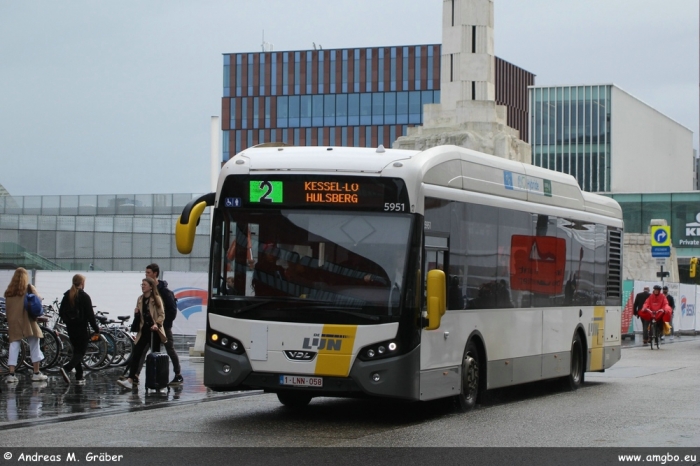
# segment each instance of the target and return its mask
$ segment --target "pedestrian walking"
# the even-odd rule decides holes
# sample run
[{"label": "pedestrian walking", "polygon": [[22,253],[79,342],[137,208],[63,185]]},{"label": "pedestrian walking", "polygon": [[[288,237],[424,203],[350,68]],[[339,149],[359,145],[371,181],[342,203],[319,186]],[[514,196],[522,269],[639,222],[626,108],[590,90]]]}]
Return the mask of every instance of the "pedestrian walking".
[{"label": "pedestrian walking", "polygon": [[29,277],[26,269],[21,267],[16,269],[10,282],[4,294],[6,301],[6,316],[8,328],[8,337],[10,344],[8,358],[9,375],[4,379],[7,384],[17,383],[18,379],[15,374],[15,369],[21,346],[21,340],[25,339],[29,346],[33,369],[32,383],[46,381],[48,377],[40,372],[40,363],[44,358],[40,348],[40,339],[43,338],[43,334],[35,319],[31,317],[24,308],[24,301],[26,293],[33,293],[41,299],[36,290],[29,282]]},{"label": "pedestrian walking", "polygon": [[[672,326],[674,311],[675,313],[675,300],[672,295],[669,294],[669,289],[667,285],[663,286],[662,291],[666,298],[668,302],[668,304],[671,309],[671,324]],[[661,339],[663,340],[664,339],[663,334],[662,335]]]},{"label": "pedestrian walking", "polygon": [[166,337],[162,327],[165,318],[165,314],[162,300],[158,293],[157,282],[151,278],[144,278],[141,283],[142,294],[138,297],[135,313],[139,314],[140,318],[139,332],[136,337],[135,345],[132,356],[129,375],[126,380],[118,380],[117,383],[128,390],[134,388],[134,380],[137,375],[136,371],[139,367],[142,354],[145,352],[152,341],[154,341],[152,351],[157,351],[160,346],[160,342]]},{"label": "pedestrian walking", "polygon": [[61,376],[66,383],[71,384],[69,374],[75,369],[76,385],[84,385],[85,381],[83,372],[82,361],[87,349],[90,338],[88,324],[99,335],[100,330],[95,317],[90,296],[84,291],[85,279],[83,275],[77,274],[73,276],[71,288],[65,292],[59,308],[59,315],[65,325],[73,350],[71,360],[60,369]]},{"label": "pedestrian walking", "polygon": [[[644,304],[650,295],[650,286],[645,286],[642,292],[638,293],[635,297],[633,308],[633,313],[635,317],[639,317],[639,313],[643,308]],[[644,321],[642,326],[643,330],[643,343],[646,345],[648,342],[648,326]]]},{"label": "pedestrian walking", "polygon": [[145,271],[146,277],[157,281],[157,290],[163,302],[165,317],[163,323],[163,327],[167,340],[164,344],[167,353],[173,365],[174,378],[168,385],[173,386],[182,385],[184,380],[181,374],[181,369],[178,355],[175,350],[172,329],[173,322],[178,315],[176,299],[173,292],[169,289],[167,281],[159,280],[160,270],[158,264],[152,263],[147,266]]},{"label": "pedestrian walking", "polygon": [[[173,365],[174,379],[167,385],[172,386],[183,385],[184,379],[181,374],[181,367],[178,355],[174,347],[174,341],[172,331],[173,322],[177,316],[177,304],[174,294],[168,287],[167,281],[158,279],[160,271],[158,264],[152,263],[147,266],[145,271],[146,277],[154,279],[159,284],[157,285],[158,293],[162,299],[165,315],[165,319],[163,323],[163,328],[167,340],[164,344],[167,353]],[[141,371],[145,362],[147,352],[143,352],[139,361],[139,364],[135,373],[138,375]],[[138,332],[139,313],[134,313],[134,320],[136,326],[132,325],[131,332]],[[128,367],[119,380],[125,380],[129,369]]]}]

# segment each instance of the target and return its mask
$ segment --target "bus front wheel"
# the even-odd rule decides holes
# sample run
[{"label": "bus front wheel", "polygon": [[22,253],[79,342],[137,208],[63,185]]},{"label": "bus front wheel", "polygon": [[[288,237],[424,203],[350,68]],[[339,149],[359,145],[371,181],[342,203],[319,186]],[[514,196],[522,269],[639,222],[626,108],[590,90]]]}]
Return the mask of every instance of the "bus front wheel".
[{"label": "bus front wheel", "polygon": [[584,380],[585,365],[584,352],[584,346],[579,333],[576,333],[572,341],[571,351],[570,374],[564,378],[564,387],[569,390],[573,391],[578,389],[582,384]]},{"label": "bus front wheel", "polygon": [[312,398],[311,396],[303,393],[291,392],[278,392],[277,395],[279,401],[285,406],[291,408],[302,408],[308,405]]},{"label": "bus front wheel", "polygon": [[470,341],[467,345],[462,365],[461,386],[461,391],[457,398],[460,411],[465,412],[472,410],[475,406],[479,394],[480,374],[479,358],[478,349],[474,342]]}]

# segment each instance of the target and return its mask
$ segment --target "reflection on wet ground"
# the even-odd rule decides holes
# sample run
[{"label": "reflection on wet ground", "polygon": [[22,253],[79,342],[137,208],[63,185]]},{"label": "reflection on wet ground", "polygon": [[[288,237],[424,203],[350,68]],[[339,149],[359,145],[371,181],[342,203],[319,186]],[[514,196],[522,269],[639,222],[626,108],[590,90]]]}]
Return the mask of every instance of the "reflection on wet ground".
[{"label": "reflection on wet ground", "polygon": [[[93,372],[85,371],[86,384],[80,387],[74,383],[66,384],[57,372],[49,372],[47,382],[31,382],[31,370],[17,371],[18,383],[8,384],[3,381],[7,372],[0,372],[0,429],[16,427],[18,421],[47,420],[52,418],[96,415],[140,409],[147,409],[167,406],[176,403],[198,402],[210,398],[219,398],[233,395],[233,393],[219,393],[209,391],[203,384],[203,364],[184,354],[179,354],[184,385],[177,387],[171,387],[166,391],[161,392],[149,391],[147,394],[144,386],[145,375],[142,371],[138,388],[131,391],[124,389],[115,383],[124,370],[121,366]],[[169,378],[173,377],[171,365]]]},{"label": "reflection on wet ground", "polygon": [[[5,384],[4,379],[6,373],[0,371],[0,430],[18,427],[28,424],[59,421],[76,417],[88,417],[133,410],[164,407],[179,403],[195,403],[213,399],[254,395],[261,392],[239,392],[219,393],[209,391],[203,384],[203,365],[200,359],[191,358],[185,353],[179,353],[184,381],[181,387],[172,387],[162,393],[151,391],[147,393],[144,387],[144,373],[140,375],[141,383],[137,389],[129,391],[122,388],[115,382],[123,372],[123,368],[119,367],[93,372],[85,371],[86,385],[80,387],[74,383],[67,385],[56,372],[50,373],[48,381],[37,383],[31,381],[31,371],[26,370],[17,373],[20,382],[13,384]],[[641,336],[621,340],[623,348],[643,347]],[[699,338],[695,336],[676,336],[673,340],[667,337],[662,345]],[[498,398],[497,390],[494,394],[494,399]],[[522,393],[522,386],[517,390]],[[173,374],[170,365],[171,379]]]}]

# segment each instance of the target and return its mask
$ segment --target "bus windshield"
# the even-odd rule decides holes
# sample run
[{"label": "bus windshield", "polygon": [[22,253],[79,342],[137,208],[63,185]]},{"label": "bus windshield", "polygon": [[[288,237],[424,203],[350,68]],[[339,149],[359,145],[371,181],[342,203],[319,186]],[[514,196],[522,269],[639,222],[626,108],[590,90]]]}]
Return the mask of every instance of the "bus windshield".
[{"label": "bus windshield", "polygon": [[226,299],[238,302],[234,308],[241,312],[241,318],[258,318],[265,310],[326,309],[366,316],[386,316],[399,315],[412,218],[411,214],[325,211],[228,209],[220,211],[215,227],[212,294],[214,299]]}]

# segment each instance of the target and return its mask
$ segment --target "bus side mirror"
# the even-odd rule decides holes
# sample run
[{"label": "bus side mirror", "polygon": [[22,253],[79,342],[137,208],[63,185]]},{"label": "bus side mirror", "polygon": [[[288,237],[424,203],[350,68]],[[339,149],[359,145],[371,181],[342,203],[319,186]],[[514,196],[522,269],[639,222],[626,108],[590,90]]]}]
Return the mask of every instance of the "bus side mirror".
[{"label": "bus side mirror", "polygon": [[209,193],[191,201],[185,206],[176,224],[175,235],[177,250],[182,254],[189,254],[192,250],[195,237],[195,231],[202,213],[207,206],[213,206],[215,199],[215,193]]},{"label": "bus side mirror", "polygon": [[441,316],[444,315],[446,308],[446,282],[445,273],[441,270],[435,269],[428,272],[427,281],[427,305],[428,321],[427,330],[434,330],[440,327]]}]

